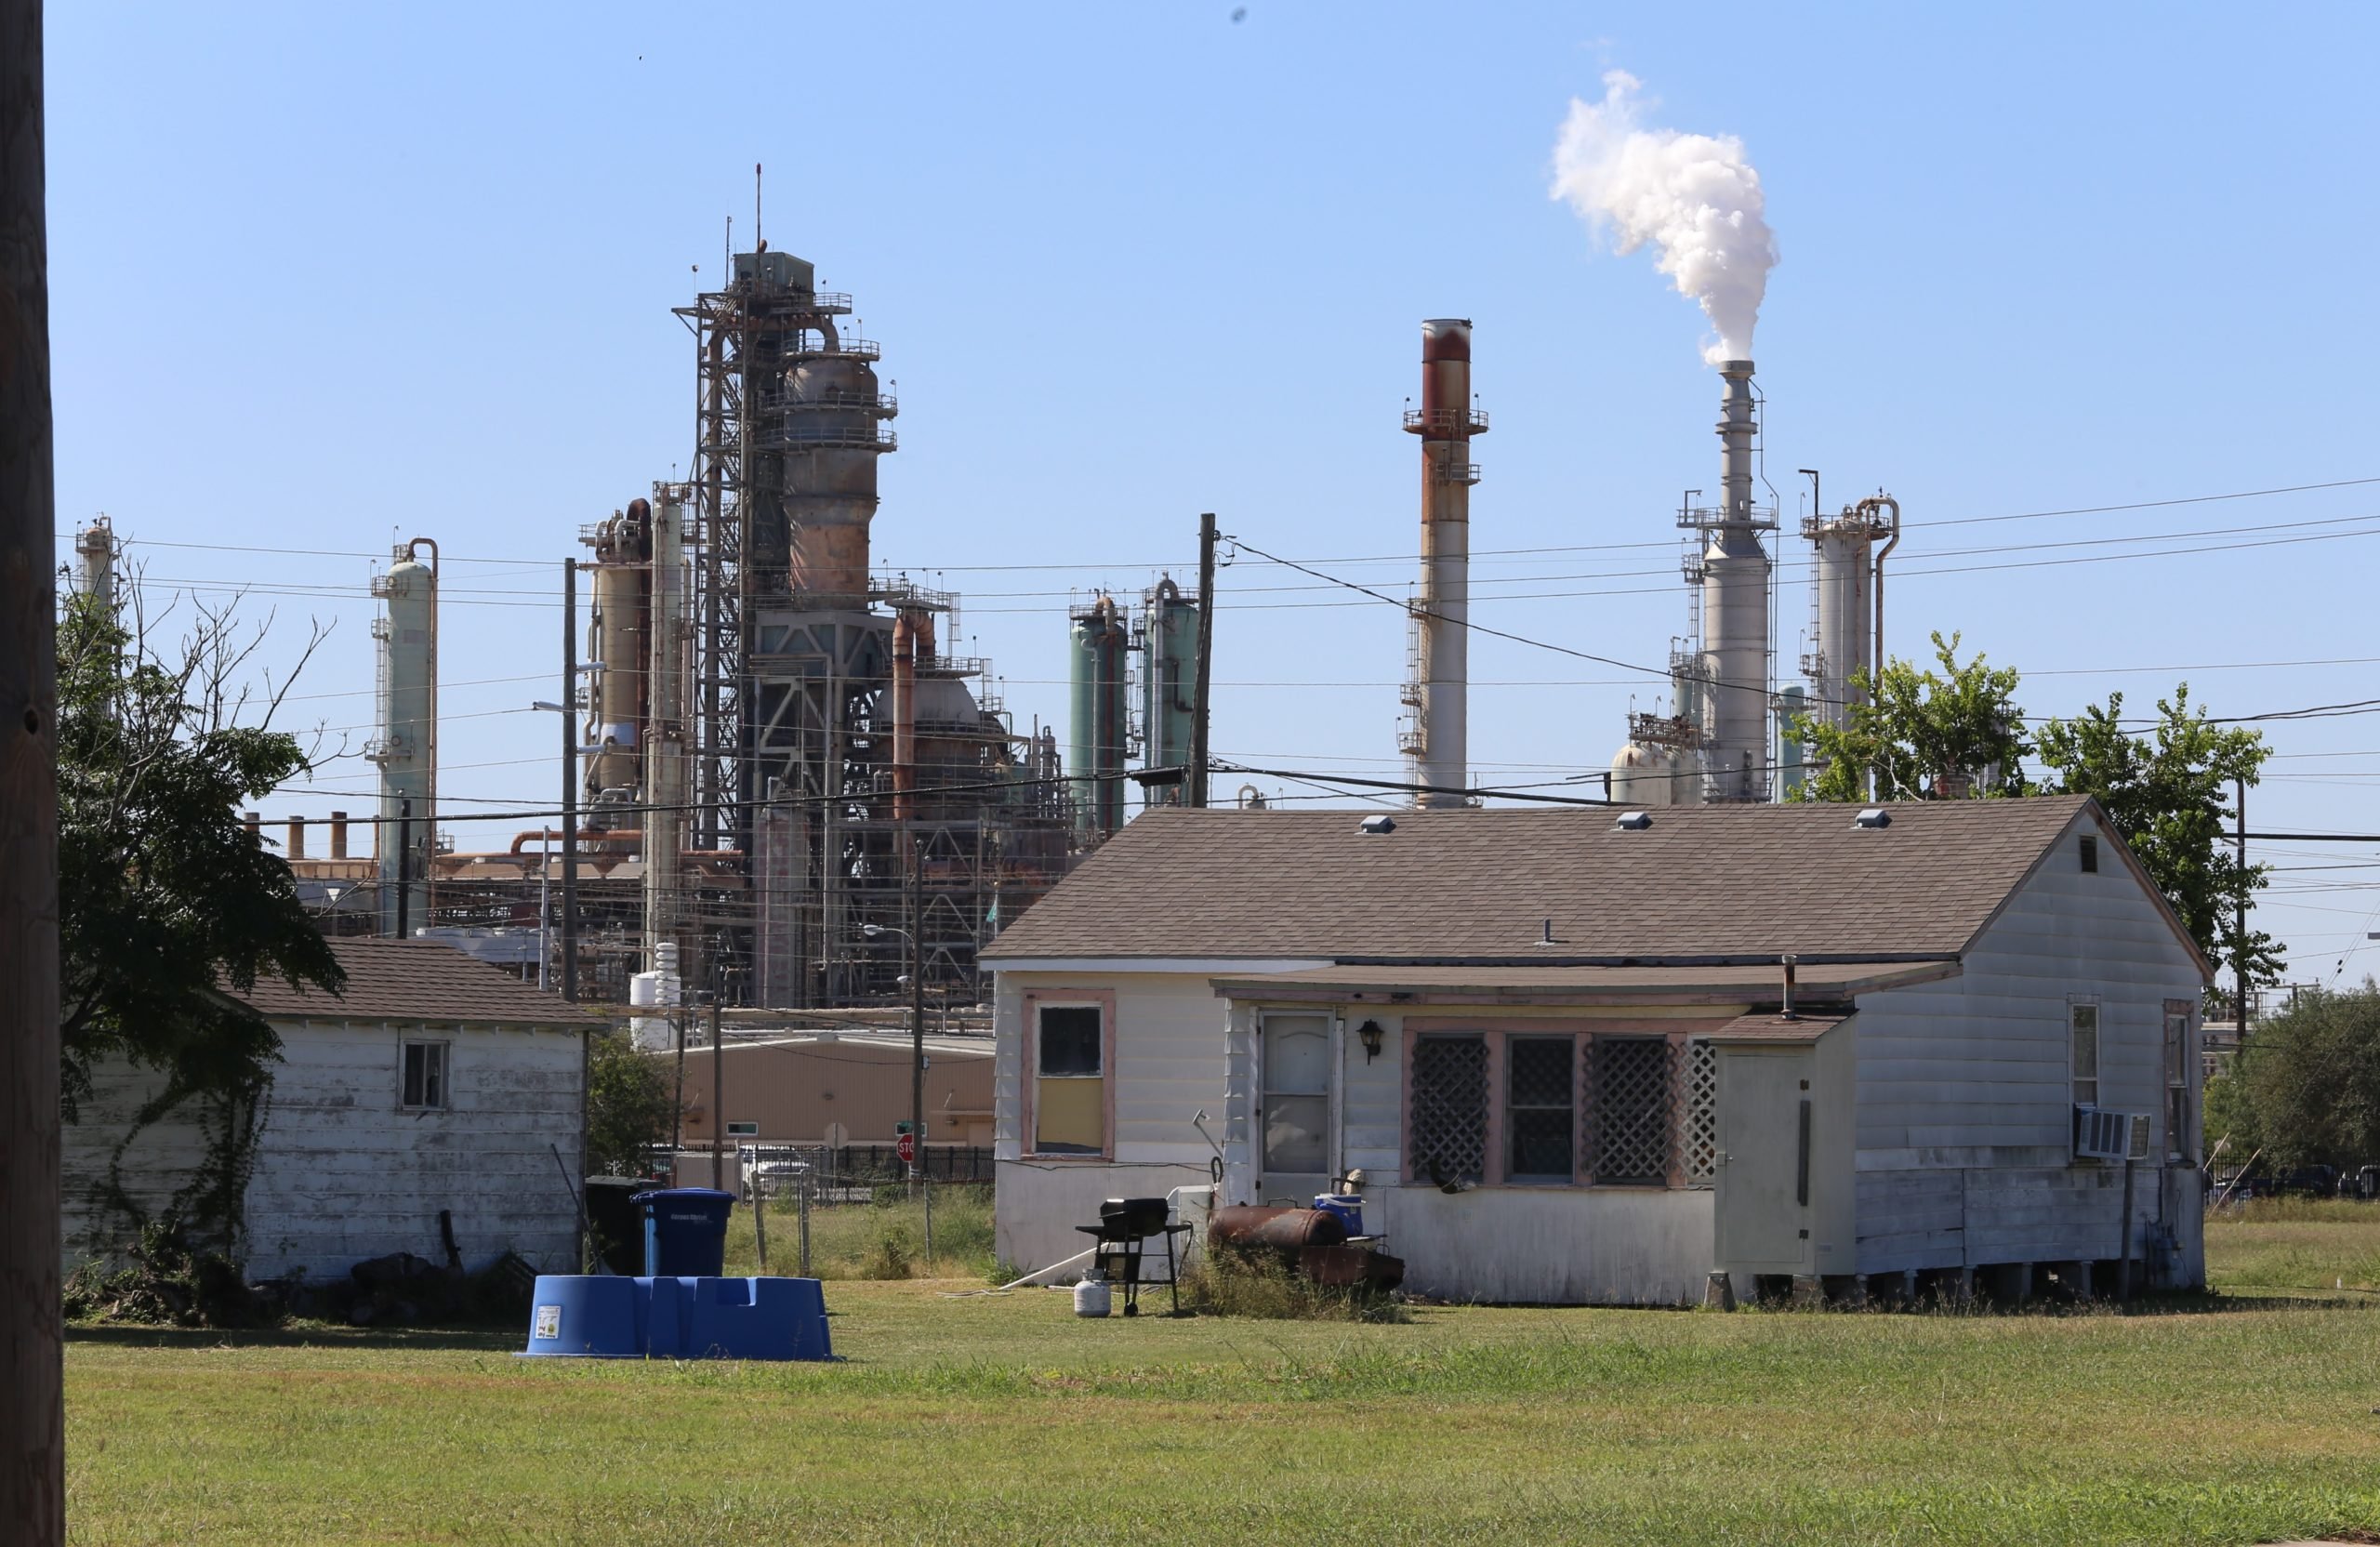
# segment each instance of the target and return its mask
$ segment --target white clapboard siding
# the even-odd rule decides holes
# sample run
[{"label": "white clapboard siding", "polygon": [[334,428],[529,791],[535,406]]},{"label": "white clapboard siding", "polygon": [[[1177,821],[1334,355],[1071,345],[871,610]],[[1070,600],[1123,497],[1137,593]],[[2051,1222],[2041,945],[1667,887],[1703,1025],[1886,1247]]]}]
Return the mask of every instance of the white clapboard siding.
[{"label": "white clapboard siding", "polygon": [[[1967,954],[1959,977],[1860,998],[1858,1021],[1858,1262],[1862,1272],[2120,1257],[2122,1166],[2072,1161],[2069,1005],[2085,998],[2099,1003],[2099,1105],[2153,1116],[2153,1156],[2164,1157],[2163,1012],[2169,998],[2196,1003],[2202,986],[2198,963],[2116,850],[2112,837],[2082,816]],[[2160,1167],[2150,1164],[2135,1179],[2135,1252],[2162,1211]],[[2099,832],[2101,870],[2083,873],[2076,850],[2080,834]],[[2185,1236],[2183,1280],[2198,1277],[2192,1234]]]},{"label": "white clapboard siding", "polygon": [[[541,1267],[568,1269],[576,1260],[576,1209],[563,1172],[577,1167],[581,1128],[581,1051],[578,1033],[512,1026],[407,1026],[400,1023],[311,1021],[275,1024],[283,1043],[245,1197],[247,1271],[259,1279],[298,1271],[316,1280],[343,1276],[356,1262],[402,1250],[443,1262],[438,1213],[448,1210],[466,1264],[476,1269],[509,1249]],[[68,1150],[68,1262],[120,1251],[124,1222],[95,1215],[88,1203],[139,1100],[157,1078],[116,1064],[105,1073],[106,1101],[92,1103]],[[126,1155],[126,1188],[153,1212],[187,1177],[203,1146],[195,1123],[178,1118],[140,1133]],[[402,1045],[416,1038],[448,1043],[449,1106],[434,1112],[401,1106]]]}]

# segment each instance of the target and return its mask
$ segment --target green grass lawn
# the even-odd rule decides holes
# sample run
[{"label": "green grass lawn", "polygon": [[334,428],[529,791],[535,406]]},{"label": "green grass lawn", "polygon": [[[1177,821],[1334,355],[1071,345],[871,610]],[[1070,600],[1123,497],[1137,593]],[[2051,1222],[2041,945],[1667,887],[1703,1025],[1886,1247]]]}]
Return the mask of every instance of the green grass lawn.
[{"label": "green grass lawn", "polygon": [[[1963,1316],[1419,1308],[1409,1325],[1073,1318],[1064,1292],[945,1298],[966,1283],[843,1281],[827,1287],[841,1364],[825,1367],[515,1360],[518,1334],[246,1338],[83,1332],[68,1349],[71,1501],[76,1542],[514,1542],[1206,1540],[2239,1543],[2380,1526],[2380,1315],[2360,1300],[2227,1296],[2189,1312]],[[2326,1222],[2273,1220],[2215,1225],[2217,1263],[2264,1261],[2266,1227]],[[2360,1216],[2310,1249],[2324,1283],[2368,1244]]]}]

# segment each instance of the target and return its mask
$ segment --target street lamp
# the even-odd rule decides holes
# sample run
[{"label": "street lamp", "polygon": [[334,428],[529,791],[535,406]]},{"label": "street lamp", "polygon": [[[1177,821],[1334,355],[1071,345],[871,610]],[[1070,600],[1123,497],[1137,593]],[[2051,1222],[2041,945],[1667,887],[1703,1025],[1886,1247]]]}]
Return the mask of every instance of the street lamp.
[{"label": "street lamp", "polygon": [[[565,1000],[576,999],[576,817],[575,813],[576,739],[571,706],[541,699],[531,702],[530,710],[562,714],[562,945],[563,959],[561,987]],[[547,898],[552,869],[549,830],[541,835],[540,938],[540,990],[549,987],[553,952]],[[565,663],[566,682],[576,672],[574,658]],[[566,588],[566,637],[570,631],[568,601],[575,592]]]},{"label": "street lamp", "polygon": [[876,940],[889,934],[902,937],[909,947],[911,972],[898,980],[909,989],[913,1050],[912,1082],[911,1158],[909,1164],[913,1183],[921,1172],[924,1147],[924,1076],[926,1064],[923,1014],[922,955],[916,934],[908,930],[869,922],[860,925],[860,932],[864,939]]}]

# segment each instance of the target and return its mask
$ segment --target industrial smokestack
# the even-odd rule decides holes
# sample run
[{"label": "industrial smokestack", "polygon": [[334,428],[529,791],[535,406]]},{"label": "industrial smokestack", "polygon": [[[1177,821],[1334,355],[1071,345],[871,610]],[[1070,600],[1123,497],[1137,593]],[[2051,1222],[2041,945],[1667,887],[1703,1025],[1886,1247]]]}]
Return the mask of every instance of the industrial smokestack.
[{"label": "industrial smokestack", "polygon": [[76,589],[92,599],[101,611],[112,615],[114,610],[114,564],[117,549],[109,518],[102,514],[76,534],[73,546],[77,557]]},{"label": "industrial smokestack", "polygon": [[[1404,697],[1411,712],[1409,726],[1400,739],[1412,783],[1449,790],[1467,787],[1468,495],[1479,473],[1470,453],[1470,438],[1488,430],[1487,416],[1471,405],[1472,323],[1466,319],[1435,319],[1422,323],[1422,405],[1405,414],[1405,429],[1422,437],[1421,580],[1412,607],[1415,643],[1412,677]],[[1421,793],[1414,799],[1420,808],[1452,808],[1468,804],[1466,797],[1448,793]]]},{"label": "industrial smokestack", "polygon": [[1761,525],[1774,525],[1773,514],[1752,505],[1752,444],[1756,428],[1751,360],[1722,362],[1723,412],[1716,430],[1723,445],[1722,504],[1716,511],[1699,513],[1709,536],[1702,563],[1704,640],[1703,665],[1710,684],[1705,758],[1710,800],[1738,801],[1766,800],[1768,789],[1767,749],[1770,560],[1758,536]]},{"label": "industrial smokestack", "polygon": [[1875,667],[1875,635],[1871,622],[1879,605],[1878,542],[1889,542],[1898,534],[1898,502],[1886,495],[1865,499],[1831,517],[1815,513],[1803,523],[1802,533],[1813,544],[1815,606],[1815,645],[1803,663],[1810,686],[1814,711],[1822,721],[1839,728],[1846,724],[1851,707],[1867,700],[1868,691],[1858,682]]}]

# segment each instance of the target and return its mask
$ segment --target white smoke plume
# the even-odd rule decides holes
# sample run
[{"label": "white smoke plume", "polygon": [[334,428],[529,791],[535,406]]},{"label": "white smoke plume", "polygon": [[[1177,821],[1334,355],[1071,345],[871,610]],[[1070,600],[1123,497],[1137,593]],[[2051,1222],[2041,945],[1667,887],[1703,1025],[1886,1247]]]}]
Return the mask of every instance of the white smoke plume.
[{"label": "white smoke plume", "polygon": [[1759,176],[1746,159],[1740,139],[1638,126],[1642,107],[1640,81],[1617,69],[1605,74],[1606,96],[1598,104],[1574,99],[1555,148],[1553,197],[1566,200],[1617,253],[1627,256],[1650,242],[1659,249],[1659,271],[1672,277],[1677,290],[1699,303],[1718,336],[1702,352],[1707,363],[1752,358],[1752,335],[1769,271],[1778,258]]}]

